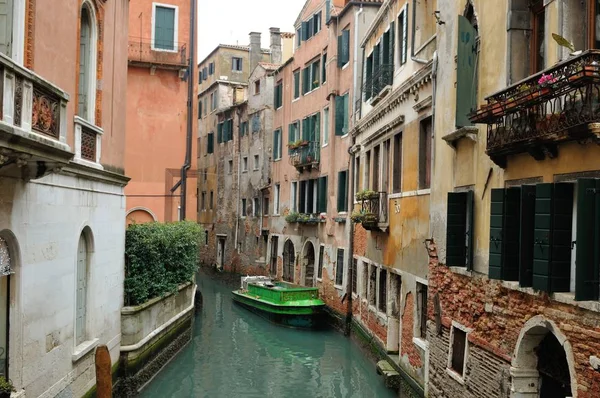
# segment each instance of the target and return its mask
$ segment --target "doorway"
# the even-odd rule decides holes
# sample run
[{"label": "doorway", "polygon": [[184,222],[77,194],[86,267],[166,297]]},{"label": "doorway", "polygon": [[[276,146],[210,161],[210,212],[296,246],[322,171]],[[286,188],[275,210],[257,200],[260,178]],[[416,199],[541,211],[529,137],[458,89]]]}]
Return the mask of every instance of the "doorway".
[{"label": "doorway", "polygon": [[271,241],[271,246],[270,267],[270,273],[272,277],[276,277],[277,275],[277,264],[278,242],[278,237],[276,236],[272,236]]},{"label": "doorway", "polygon": [[314,278],[315,256],[315,252],[313,244],[311,242],[307,242],[305,245],[303,260],[304,264],[304,285],[311,287],[314,285]]},{"label": "doorway", "polygon": [[220,236],[218,237],[217,248],[217,267],[219,270],[223,270],[224,265],[225,249],[225,237]]},{"label": "doorway", "polygon": [[293,282],[295,257],[295,252],[293,243],[289,240],[287,240],[284,245],[283,256],[283,281]]}]

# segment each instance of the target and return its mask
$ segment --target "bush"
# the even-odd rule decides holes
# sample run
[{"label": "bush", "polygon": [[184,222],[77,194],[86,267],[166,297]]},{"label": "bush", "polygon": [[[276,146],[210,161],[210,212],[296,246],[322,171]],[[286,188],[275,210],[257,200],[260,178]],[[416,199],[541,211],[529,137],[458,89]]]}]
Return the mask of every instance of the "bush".
[{"label": "bush", "polygon": [[199,256],[199,243],[202,232],[202,228],[194,222],[184,221],[173,223],[147,223],[130,225],[126,232],[125,253],[125,305],[137,305],[156,297],[162,296],[168,293],[177,291],[177,287],[181,284],[193,280],[194,275],[198,268]]},{"label": "bush", "polygon": [[7,380],[4,376],[0,376],[0,394],[3,393],[7,394],[6,393],[10,394],[12,392],[16,392],[16,391],[11,382]]}]

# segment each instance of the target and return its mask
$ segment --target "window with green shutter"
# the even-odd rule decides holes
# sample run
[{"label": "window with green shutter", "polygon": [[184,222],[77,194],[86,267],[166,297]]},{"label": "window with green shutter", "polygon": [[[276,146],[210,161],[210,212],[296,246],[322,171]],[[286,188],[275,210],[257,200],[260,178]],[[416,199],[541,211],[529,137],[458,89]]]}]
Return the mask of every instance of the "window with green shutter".
[{"label": "window with green shutter", "polygon": [[[394,69],[394,58],[395,52],[394,54],[395,46],[395,26],[394,22],[390,22],[389,37],[389,46],[388,59],[387,63],[389,64],[391,69],[389,70],[393,71]],[[390,85],[393,79],[393,75],[394,74],[390,75]]]},{"label": "window with green shutter", "polygon": [[318,178],[318,187],[317,192],[318,190],[317,203],[317,212],[322,213],[327,213],[327,176],[323,176]]},{"label": "window with green shutter", "polygon": [[342,67],[349,62],[350,48],[350,43],[349,39],[350,37],[350,33],[347,29],[342,31],[342,34],[338,38],[338,67]]},{"label": "window with green shutter", "polygon": [[477,30],[473,27],[468,19],[459,15],[458,20],[457,70],[456,81],[456,126],[461,127],[468,126],[472,124],[468,118],[468,114],[476,108],[477,84],[477,59],[478,55],[476,46]]},{"label": "window with green shutter", "polygon": [[274,131],[273,136],[273,159],[276,160],[280,159],[282,155],[282,144],[281,129],[278,129]]},{"label": "window with green shutter", "polygon": [[576,239],[575,300],[596,300],[600,299],[599,289],[600,287],[600,272],[599,268],[600,260],[600,179],[582,178],[577,181],[576,199],[577,197]]},{"label": "window with green shutter", "polygon": [[532,287],[533,267],[534,228],[535,218],[535,208],[536,190],[535,185],[523,185],[521,188],[520,213],[520,229],[519,233],[520,239],[519,266],[519,285],[525,287]]},{"label": "window with green shutter", "polygon": [[408,24],[407,18],[408,12],[408,4],[406,4],[403,9],[399,15],[398,20],[398,40],[400,53],[399,60],[401,65],[406,64],[407,58]]},{"label": "window with green shutter", "polygon": [[167,50],[171,51],[175,50],[175,25],[176,9],[172,7],[158,6],[156,4],[154,12],[154,43],[153,47],[156,49]]},{"label": "window with green shutter", "polygon": [[310,91],[310,69],[309,67],[302,69],[302,94],[304,95]]},{"label": "window with green shutter", "polygon": [[451,266],[465,267],[472,270],[473,237],[473,213],[474,199],[473,191],[468,191],[464,192],[448,192],[447,212],[446,251],[446,265]]},{"label": "window with green shutter", "polygon": [[348,94],[341,96],[337,96],[335,99],[335,136],[341,136],[348,134]]},{"label": "window with green shutter", "polygon": [[214,136],[213,132],[207,134],[207,152],[208,154],[212,154],[214,151]]},{"label": "window with green shutter", "polygon": [[573,198],[573,184],[565,183],[545,183],[536,185],[534,236],[532,287],[537,290],[549,292],[568,292],[570,287],[571,251]]},{"label": "window with green shutter", "polygon": [[218,123],[217,128],[217,143],[219,144],[223,142],[223,123]]},{"label": "window with green shutter", "polygon": [[343,212],[347,211],[347,198],[348,192],[347,194],[348,187],[347,182],[348,184],[348,171],[340,171],[338,174],[338,181],[337,204],[337,212]]},{"label": "window with green shutter", "polygon": [[275,87],[274,92],[274,105],[275,109],[281,108],[282,104],[282,81],[279,81]]},{"label": "window with green shutter", "polygon": [[294,82],[294,99],[296,99],[300,97],[300,70],[298,70],[294,72],[294,78],[293,76]]},{"label": "window with green shutter", "polygon": [[506,189],[491,189],[490,237],[489,260],[489,277],[492,279],[515,281],[519,279],[519,258],[520,236],[520,211],[521,189],[519,186]]},{"label": "window with green shutter", "polygon": [[324,53],[322,56],[322,84],[326,82],[327,78],[326,64],[327,58],[327,53]]}]

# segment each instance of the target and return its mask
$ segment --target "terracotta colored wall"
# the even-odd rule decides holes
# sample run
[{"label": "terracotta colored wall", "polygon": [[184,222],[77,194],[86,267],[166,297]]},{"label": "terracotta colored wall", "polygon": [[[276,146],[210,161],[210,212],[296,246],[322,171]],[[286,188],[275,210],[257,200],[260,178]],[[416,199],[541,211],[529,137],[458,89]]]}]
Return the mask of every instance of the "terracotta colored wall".
[{"label": "terracotta colored wall", "polygon": [[[156,69],[153,73],[149,67],[128,66],[127,92],[127,146],[125,168],[131,180],[125,191],[127,198],[126,211],[136,208],[149,209],[159,221],[176,221],[178,217],[178,207],[180,203],[180,188],[171,194],[170,190],[180,179],[180,170],[184,162],[186,144],[188,83],[180,78],[178,70]],[[151,39],[152,0],[145,0],[132,3],[129,17],[130,37],[134,40],[141,36],[144,41]],[[186,219],[196,220],[196,127],[197,107],[193,106],[193,122],[191,159],[193,164],[188,172],[186,211]],[[170,0],[162,3],[178,6],[178,46],[183,45],[189,41],[189,0]],[[195,70],[192,75],[197,83],[197,74]]]}]

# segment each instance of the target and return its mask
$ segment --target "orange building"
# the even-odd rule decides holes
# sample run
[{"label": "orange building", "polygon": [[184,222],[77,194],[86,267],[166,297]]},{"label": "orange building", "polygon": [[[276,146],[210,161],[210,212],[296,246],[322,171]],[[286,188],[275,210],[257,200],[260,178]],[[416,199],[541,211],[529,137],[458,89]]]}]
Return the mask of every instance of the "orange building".
[{"label": "orange building", "polygon": [[[125,190],[127,222],[178,221],[181,202],[181,187],[171,190],[180,180],[186,152],[188,80],[196,74],[187,72],[190,53],[189,39],[190,35],[190,0],[167,0],[160,3],[144,0],[130,4],[127,91],[127,123],[125,168],[132,181]],[[196,209],[196,158],[188,171],[187,209]],[[196,211],[188,211],[185,218],[196,220]],[[192,152],[196,151],[194,142]]]}]

